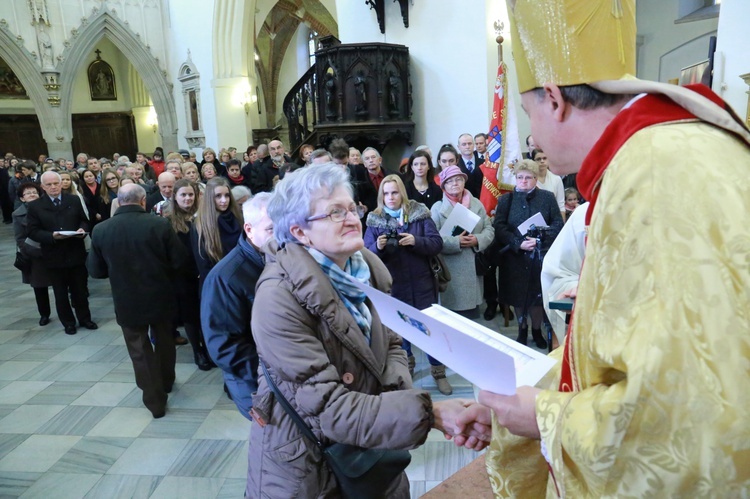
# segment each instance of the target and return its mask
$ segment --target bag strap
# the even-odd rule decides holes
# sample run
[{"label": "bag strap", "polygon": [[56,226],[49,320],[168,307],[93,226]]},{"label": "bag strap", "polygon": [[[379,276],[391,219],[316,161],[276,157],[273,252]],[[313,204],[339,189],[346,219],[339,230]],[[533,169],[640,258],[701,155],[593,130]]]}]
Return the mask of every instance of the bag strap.
[{"label": "bag strap", "polygon": [[279,403],[284,410],[291,418],[296,425],[305,436],[316,444],[322,451],[325,450],[325,446],[316,437],[310,428],[282,394],[276,385],[272,380],[263,359],[260,359],[260,365],[269,387]]}]

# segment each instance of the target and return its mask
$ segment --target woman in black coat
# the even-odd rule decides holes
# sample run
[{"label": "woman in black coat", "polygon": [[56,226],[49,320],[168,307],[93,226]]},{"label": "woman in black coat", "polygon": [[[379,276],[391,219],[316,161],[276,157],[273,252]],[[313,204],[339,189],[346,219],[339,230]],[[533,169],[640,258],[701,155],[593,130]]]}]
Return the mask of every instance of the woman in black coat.
[{"label": "woman in black coat", "polygon": [[51,309],[48,289],[51,284],[46,268],[42,260],[41,247],[32,241],[27,242],[28,232],[26,217],[27,213],[26,203],[39,199],[41,190],[36,183],[26,182],[19,186],[16,193],[18,198],[22,203],[12,214],[17,251],[30,259],[31,263],[30,269],[22,272],[22,282],[29,285],[33,288],[40,319],[38,323],[42,326],[49,324]]},{"label": "woman in black coat", "polygon": [[183,324],[194,354],[194,361],[200,370],[209,370],[215,366],[208,354],[201,330],[199,272],[192,254],[192,247],[190,233],[194,216],[198,209],[199,191],[198,185],[188,179],[180,179],[175,184],[172,198],[169,202],[168,214],[166,217],[189,255],[187,271],[176,276],[175,281],[175,290],[178,300],[178,321]]},{"label": "woman in black coat", "polygon": [[[536,187],[538,167],[533,160],[523,160],[515,166],[516,186],[515,190],[502,196],[499,200],[493,224],[495,229],[495,247],[500,248],[509,247],[501,254],[499,267],[502,285],[499,290],[499,302],[515,306],[519,329],[518,342],[526,344],[528,335],[527,314],[531,317],[533,339],[538,348],[546,348],[547,344],[541,332],[541,326],[544,316],[541,293],[541,273],[542,259],[563,226],[563,220],[554,194]],[[541,238],[528,237],[518,230],[518,226],[537,213],[541,214],[550,229],[541,231]]]},{"label": "woman in black coat", "polygon": [[243,233],[242,212],[231,194],[229,181],[223,177],[214,177],[206,183],[206,187],[195,220],[190,229],[191,242],[192,250],[199,273],[201,286],[211,268],[237,245]]},{"label": "woman in black coat", "polygon": [[[435,256],[442,250],[443,241],[431,217],[430,211],[421,203],[407,199],[405,186],[398,175],[394,174],[385,177],[381,183],[378,193],[378,207],[367,216],[367,228],[364,238],[365,246],[379,257],[385,264],[393,279],[391,294],[394,298],[398,299],[421,310],[437,302],[437,284],[430,265],[430,257]],[[445,375],[445,367],[440,361],[428,356],[432,374],[441,393],[448,395],[452,393],[452,389]],[[410,370],[412,374],[416,363],[408,341],[403,340],[403,347],[406,351]]]},{"label": "woman in black coat", "polygon": [[429,209],[438,201],[442,200],[443,196],[443,192],[441,188],[434,180],[435,172],[431,157],[425,150],[417,150],[409,157],[407,170],[403,178],[408,198],[423,204]]}]

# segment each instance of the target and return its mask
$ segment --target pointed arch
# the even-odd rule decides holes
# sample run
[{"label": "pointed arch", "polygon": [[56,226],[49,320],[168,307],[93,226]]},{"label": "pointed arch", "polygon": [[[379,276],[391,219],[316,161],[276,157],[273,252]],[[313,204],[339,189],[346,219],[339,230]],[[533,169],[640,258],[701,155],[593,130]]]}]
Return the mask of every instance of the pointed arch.
[{"label": "pointed arch", "polygon": [[36,62],[28,51],[16,43],[18,39],[8,30],[0,28],[0,55],[14,72],[24,87],[32,103],[38,117],[43,137],[47,143],[56,141],[56,129],[53,112],[48,102],[48,93],[44,87],[45,81]]},{"label": "pointed arch", "polygon": [[158,60],[146,48],[140,40],[124,23],[105,10],[79,28],[79,34],[63,53],[63,61],[60,67],[60,85],[61,108],[63,116],[67,116],[67,126],[72,132],[72,99],[73,87],[77,73],[88,56],[102,38],[108,37],[126,57],[140,75],[151,97],[159,124],[159,130],[165,150],[177,150],[177,123],[172,84],[167,80],[167,73],[160,68]]}]

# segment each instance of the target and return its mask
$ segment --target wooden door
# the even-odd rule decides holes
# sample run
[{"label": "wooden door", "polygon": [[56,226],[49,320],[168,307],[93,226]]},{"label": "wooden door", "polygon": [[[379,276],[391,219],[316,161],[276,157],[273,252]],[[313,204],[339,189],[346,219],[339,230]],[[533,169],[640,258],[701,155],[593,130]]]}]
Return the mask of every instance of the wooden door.
[{"label": "wooden door", "polygon": [[0,154],[4,155],[9,152],[13,153],[17,158],[29,159],[36,162],[40,154],[48,154],[47,144],[43,138],[37,115],[0,115]]},{"label": "wooden door", "polygon": [[74,155],[83,152],[90,156],[111,158],[115,152],[134,159],[137,151],[135,128],[133,117],[131,113],[108,113],[104,114],[76,114],[72,115],[73,133],[73,139],[72,143]]}]

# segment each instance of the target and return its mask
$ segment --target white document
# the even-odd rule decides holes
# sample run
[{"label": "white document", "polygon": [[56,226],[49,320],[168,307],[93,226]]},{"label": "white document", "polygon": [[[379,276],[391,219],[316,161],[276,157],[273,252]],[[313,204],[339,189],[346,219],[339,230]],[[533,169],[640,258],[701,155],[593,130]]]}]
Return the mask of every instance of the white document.
[{"label": "white document", "polygon": [[553,367],[556,361],[438,305],[421,311],[371,287],[352,279],[355,284],[367,294],[378,312],[382,323],[480,388],[504,395],[514,395],[517,386],[534,385]]},{"label": "white document", "polygon": [[525,235],[528,231],[531,225],[542,228],[543,227],[548,227],[547,223],[541,214],[542,213],[538,212],[518,226],[518,229],[521,235]]},{"label": "white document", "polygon": [[67,230],[65,231],[57,231],[60,235],[67,236],[78,236],[82,234],[88,234],[87,232],[81,233],[74,231]]},{"label": "white document", "polygon": [[457,203],[439,232],[441,236],[446,237],[451,236],[455,227],[459,226],[470,233],[474,230],[481,217],[462,205]]}]

